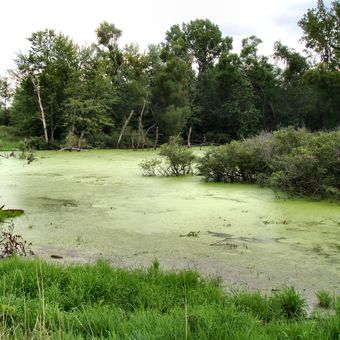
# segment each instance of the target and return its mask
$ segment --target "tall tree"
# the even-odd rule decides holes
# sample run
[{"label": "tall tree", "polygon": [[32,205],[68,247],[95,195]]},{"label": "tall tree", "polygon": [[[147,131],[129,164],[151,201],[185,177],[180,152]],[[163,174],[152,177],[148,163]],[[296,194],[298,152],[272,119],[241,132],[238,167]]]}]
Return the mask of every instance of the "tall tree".
[{"label": "tall tree", "polygon": [[36,98],[36,109],[30,107],[21,111],[22,107],[19,103],[15,103],[16,112],[17,116],[24,116],[29,115],[36,118],[36,111],[40,112],[40,116],[46,143],[50,139],[53,141],[56,136],[58,139],[63,132],[64,123],[63,108],[63,103],[66,98],[65,91],[75,69],[77,49],[74,43],[67,37],[60,33],[59,34],[52,30],[34,32],[29,39],[30,44],[30,48],[27,55],[20,53],[16,61],[17,67],[16,75],[19,82],[19,91],[20,95],[14,97],[14,101],[22,100],[25,93]]},{"label": "tall tree", "polygon": [[339,0],[332,1],[330,8],[326,8],[323,0],[318,0],[316,8],[310,9],[307,12],[298,23],[304,32],[301,40],[305,43],[307,50],[311,50],[315,52],[321,61],[326,64],[329,68],[334,69],[339,68],[340,64],[340,4]]},{"label": "tall tree", "polygon": [[13,91],[9,82],[8,78],[4,77],[0,77],[0,106],[3,110],[3,123],[4,125],[8,125],[10,120],[9,111],[9,109],[10,101],[13,95]]},{"label": "tall tree", "polygon": [[65,130],[75,136],[80,140],[85,136],[90,136],[99,132],[112,128],[114,124],[111,114],[112,107],[118,100],[116,92],[110,77],[106,72],[105,60],[99,57],[93,45],[79,50],[77,61],[77,67],[66,90],[67,98],[64,103],[65,125]]},{"label": "tall tree", "polygon": [[231,50],[232,46],[232,37],[227,37],[223,38],[222,33],[217,25],[206,19],[197,19],[186,24],[183,24],[183,30],[188,44],[192,54],[197,62],[199,73],[202,73],[208,66],[212,65],[221,53]]}]

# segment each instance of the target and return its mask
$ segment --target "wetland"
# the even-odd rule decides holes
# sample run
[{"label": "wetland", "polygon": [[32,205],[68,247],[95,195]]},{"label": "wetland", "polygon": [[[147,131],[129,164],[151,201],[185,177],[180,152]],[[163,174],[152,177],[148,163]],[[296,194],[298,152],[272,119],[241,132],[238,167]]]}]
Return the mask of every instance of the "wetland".
[{"label": "wetland", "polygon": [[165,269],[195,269],[207,276],[220,276],[225,284],[255,290],[270,290],[283,285],[294,286],[310,300],[316,291],[323,289],[339,293],[340,281],[340,208],[338,203],[297,198],[278,198],[271,189],[245,184],[206,183],[196,176],[169,178],[142,176],[138,165],[141,160],[155,157],[155,151],[103,150],[102,151],[66,152],[42,151],[37,153],[37,160],[30,164],[18,159],[2,159],[0,170],[0,198],[7,208],[19,208],[25,210],[25,214],[14,219],[16,231],[33,244],[34,252],[45,259],[57,254],[66,262],[93,262],[98,259],[104,259],[119,267],[133,267],[148,266],[157,258]]}]

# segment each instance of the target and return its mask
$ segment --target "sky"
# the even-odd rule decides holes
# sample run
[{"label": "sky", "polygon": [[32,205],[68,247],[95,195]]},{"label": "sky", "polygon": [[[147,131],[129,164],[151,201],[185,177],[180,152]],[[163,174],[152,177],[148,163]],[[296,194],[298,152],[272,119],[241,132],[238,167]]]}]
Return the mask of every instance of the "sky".
[{"label": "sky", "polygon": [[178,24],[199,18],[208,19],[219,26],[224,36],[228,35],[234,37],[234,47],[237,52],[240,48],[242,39],[253,34],[262,39],[263,43],[260,48],[260,52],[267,55],[272,54],[274,42],[280,39],[283,43],[301,52],[304,48],[298,41],[303,33],[296,23],[309,8],[316,7],[316,0],[188,0],[174,0],[168,1],[156,0],[13,0],[6,0],[1,2],[0,37],[0,75],[4,75],[6,70],[14,67],[14,59],[19,51],[25,53],[29,47],[27,39],[32,32],[49,28],[59,31],[73,39],[78,44],[90,44],[96,40],[95,30],[103,20],[114,24],[123,31],[120,46],[132,42],[138,44],[144,51],[149,44],[159,43],[164,40],[165,32],[174,24]]}]

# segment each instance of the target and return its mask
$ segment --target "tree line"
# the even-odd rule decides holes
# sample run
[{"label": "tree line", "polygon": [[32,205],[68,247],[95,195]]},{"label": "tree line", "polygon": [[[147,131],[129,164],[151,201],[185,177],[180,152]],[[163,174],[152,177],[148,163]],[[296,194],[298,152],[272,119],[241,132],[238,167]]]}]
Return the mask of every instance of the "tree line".
[{"label": "tree line", "polygon": [[181,25],[174,25],[166,32],[164,41],[156,45],[150,45],[146,52],[141,52],[136,44],[129,44],[122,48],[117,44],[123,32],[112,23],[102,22],[96,31],[97,41],[88,46],[78,46],[69,37],[50,29],[32,33],[29,39],[30,47],[27,53],[19,53],[15,61],[16,67],[10,73],[17,80],[14,90],[6,77],[0,77],[0,124],[14,126],[20,135],[32,137],[35,143],[42,147],[57,145],[62,143],[77,144],[85,143],[98,147],[128,147],[139,148],[167,141],[169,137],[179,135],[194,141],[204,141],[218,144],[255,135],[261,131],[272,131],[289,125],[305,127],[311,130],[332,129],[340,124],[339,24],[340,20],[340,2],[336,0],[328,8],[319,0],[315,8],[309,9],[298,23],[303,32],[301,39],[306,49],[305,56],[277,41],[271,58],[257,52],[262,40],[254,35],[243,39],[240,53],[232,52],[233,37],[224,36],[217,25],[207,19],[197,19]]}]

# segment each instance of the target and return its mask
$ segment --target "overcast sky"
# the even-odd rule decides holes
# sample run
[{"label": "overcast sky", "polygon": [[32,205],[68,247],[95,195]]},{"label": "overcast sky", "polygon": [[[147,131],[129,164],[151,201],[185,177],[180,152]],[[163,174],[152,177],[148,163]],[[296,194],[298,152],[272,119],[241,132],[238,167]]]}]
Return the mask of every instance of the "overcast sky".
[{"label": "overcast sky", "polygon": [[261,52],[265,54],[271,54],[274,42],[279,39],[285,44],[302,52],[303,48],[298,42],[302,32],[296,23],[308,9],[316,6],[316,0],[179,0],[73,0],[5,0],[1,2],[0,35],[0,75],[4,74],[5,70],[14,66],[13,61],[18,51],[25,52],[28,47],[27,38],[35,31],[50,28],[60,31],[72,38],[77,44],[92,43],[95,39],[95,30],[103,20],[114,24],[124,32],[120,43],[137,42],[143,50],[151,43],[157,43],[163,41],[165,33],[173,24],[185,22],[198,18],[209,19],[219,26],[224,35],[234,36],[234,48],[238,50],[242,38],[254,34],[263,40]]}]

